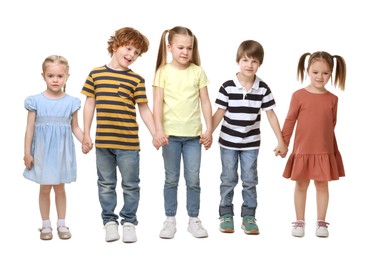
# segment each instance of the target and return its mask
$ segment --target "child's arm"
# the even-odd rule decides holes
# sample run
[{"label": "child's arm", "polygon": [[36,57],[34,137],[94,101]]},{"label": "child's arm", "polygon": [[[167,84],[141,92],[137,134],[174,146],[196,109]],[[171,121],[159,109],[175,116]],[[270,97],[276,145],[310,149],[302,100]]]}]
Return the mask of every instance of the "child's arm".
[{"label": "child's arm", "polygon": [[212,132],[216,131],[215,130],[218,126],[222,120],[226,111],[225,109],[218,108],[215,112],[212,118]]},{"label": "child's arm", "polygon": [[266,111],[267,117],[270,124],[276,136],[278,143],[277,147],[274,150],[276,156],[279,155],[283,158],[285,157],[288,151],[288,148],[283,138],[280,125],[277,117],[273,109]]},{"label": "child's arm", "polygon": [[202,133],[200,140],[200,143],[204,144],[204,146],[206,150],[210,148],[212,144],[213,121],[212,118],[212,110],[210,100],[209,98],[207,86],[206,86],[200,89],[200,95],[201,105],[202,111],[206,126],[206,130]]},{"label": "child's arm", "polygon": [[93,143],[90,136],[90,132],[94,114],[95,110],[95,99],[91,97],[86,97],[85,103],[83,111],[83,124],[84,128],[83,131],[83,135],[82,146],[88,147],[90,151],[93,147]]},{"label": "child's arm", "polygon": [[33,157],[31,153],[31,149],[32,141],[34,133],[36,116],[36,112],[34,111],[30,111],[29,109],[27,119],[27,124],[25,136],[24,147],[24,163],[27,169],[31,169],[31,168],[33,164]]},{"label": "child's arm", "polygon": [[82,129],[79,127],[78,118],[78,111],[75,111],[72,116],[71,127],[72,131],[75,136],[79,141],[81,144],[82,142],[84,137]]},{"label": "child's arm", "polygon": [[[225,113],[225,110],[220,108],[218,108],[215,112],[212,117],[212,125],[211,134],[213,133],[223,118]],[[211,144],[209,139],[208,141],[206,138],[201,138],[200,141],[205,147],[206,149],[210,148]]]},{"label": "child's arm", "polygon": [[163,88],[159,87],[154,87],[154,96],[153,115],[155,127],[154,143],[154,144],[158,144],[163,145],[168,144],[168,138],[165,134],[163,128],[162,122],[163,118],[163,104],[164,92]]},{"label": "child's arm", "polygon": [[[148,105],[148,103],[138,103],[138,106],[139,112],[143,121],[153,137],[155,136],[156,130],[153,115]],[[159,143],[154,142],[154,138],[153,140],[153,144],[157,150],[161,145],[157,144]]]},{"label": "child's arm", "polygon": [[[78,111],[75,111],[72,116],[71,124],[71,128],[74,135],[79,141],[82,144],[83,144],[83,140],[84,136],[83,132],[79,125],[78,120]],[[86,145],[82,145],[82,153],[87,154],[91,149]]]}]

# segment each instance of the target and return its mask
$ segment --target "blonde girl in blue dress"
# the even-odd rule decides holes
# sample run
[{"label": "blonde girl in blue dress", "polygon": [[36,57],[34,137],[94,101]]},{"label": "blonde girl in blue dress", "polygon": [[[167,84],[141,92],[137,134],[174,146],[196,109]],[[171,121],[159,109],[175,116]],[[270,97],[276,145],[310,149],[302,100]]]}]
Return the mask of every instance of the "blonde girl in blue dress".
[{"label": "blonde girl in blue dress", "polygon": [[[51,223],[49,218],[50,210],[50,193],[53,188],[55,194],[55,200],[58,218],[57,225],[58,235],[60,239],[67,239],[71,238],[71,233],[65,223],[66,211],[66,196],[64,184],[76,181],[76,160],[75,147],[72,132],[81,143],[83,137],[83,133],[78,123],[78,116],[77,112],[81,104],[80,100],[65,93],[65,88],[67,80],[69,76],[69,68],[68,61],[62,56],[53,55],[46,58],[42,65],[42,76],[46,83],[47,87],[45,91],[41,93],[27,97],[24,104],[28,111],[27,124],[25,136],[24,151],[24,163],[26,167],[23,174],[25,178],[34,182],[40,184],[39,201],[39,206],[42,219],[42,228],[40,228],[40,239],[45,240],[49,240],[53,238]],[[82,147],[84,153],[89,152],[88,148]]]}]

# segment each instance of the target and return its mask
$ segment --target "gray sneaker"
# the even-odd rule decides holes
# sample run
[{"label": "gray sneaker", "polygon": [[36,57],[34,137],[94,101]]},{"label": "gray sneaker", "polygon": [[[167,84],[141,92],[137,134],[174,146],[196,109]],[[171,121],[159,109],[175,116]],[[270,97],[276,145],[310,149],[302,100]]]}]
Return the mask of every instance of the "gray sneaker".
[{"label": "gray sneaker", "polygon": [[114,221],[110,221],[106,223],[104,227],[106,234],[105,233],[105,238],[106,242],[111,242],[119,240],[120,238],[118,231],[118,224]]}]

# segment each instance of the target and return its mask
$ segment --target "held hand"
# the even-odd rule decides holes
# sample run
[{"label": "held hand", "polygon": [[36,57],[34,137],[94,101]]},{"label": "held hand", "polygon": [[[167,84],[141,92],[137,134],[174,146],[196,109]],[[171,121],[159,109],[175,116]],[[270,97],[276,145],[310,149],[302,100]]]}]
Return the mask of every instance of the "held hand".
[{"label": "held hand", "polygon": [[159,143],[156,141],[155,140],[153,137],[152,143],[153,145],[156,149],[157,150],[159,150],[160,146],[161,147],[160,143]]},{"label": "held hand", "polygon": [[152,142],[154,146],[155,146],[157,150],[161,147],[168,144],[169,143],[168,136],[167,136],[162,132],[156,132],[153,138]]},{"label": "held hand", "polygon": [[205,133],[200,136],[200,140],[199,143],[203,145],[205,149],[206,150],[207,150],[211,147],[213,139],[212,141],[212,135],[210,134]]},{"label": "held hand", "polygon": [[92,146],[90,146],[86,144],[84,145],[82,145],[82,152],[85,154],[89,153],[90,149],[91,151],[93,147],[93,144],[90,145]]},{"label": "held hand", "polygon": [[91,150],[92,150],[94,145],[93,144],[91,140],[90,136],[84,136],[83,140],[82,141],[82,151],[85,155],[86,154]]},{"label": "held hand", "polygon": [[287,146],[284,144],[285,145],[280,145],[280,144],[274,149],[275,155],[275,156],[279,156],[278,155],[282,158],[285,158],[287,154],[288,150]]}]

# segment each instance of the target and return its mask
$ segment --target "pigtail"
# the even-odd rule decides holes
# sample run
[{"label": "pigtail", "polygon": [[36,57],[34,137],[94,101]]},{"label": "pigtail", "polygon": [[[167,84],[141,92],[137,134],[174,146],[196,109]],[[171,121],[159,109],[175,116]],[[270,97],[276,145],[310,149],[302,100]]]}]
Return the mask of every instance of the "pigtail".
[{"label": "pigtail", "polygon": [[169,30],[165,30],[162,34],[160,41],[158,53],[156,65],[155,71],[156,71],[162,66],[166,64],[167,60],[167,54],[166,37],[167,33],[169,33]]},{"label": "pigtail", "polygon": [[312,54],[308,53],[304,53],[300,58],[298,63],[297,70],[297,79],[301,82],[305,81],[304,80],[305,68],[305,61],[307,56]]},{"label": "pigtail", "polygon": [[200,66],[201,65],[201,61],[198,48],[198,41],[195,35],[193,35],[193,49],[192,62],[196,65]]},{"label": "pigtail", "polygon": [[345,87],[346,73],[346,63],[343,57],[342,57],[338,55],[333,55],[333,59],[334,57],[336,60],[335,76],[334,85],[339,87],[339,89],[344,91]]}]

